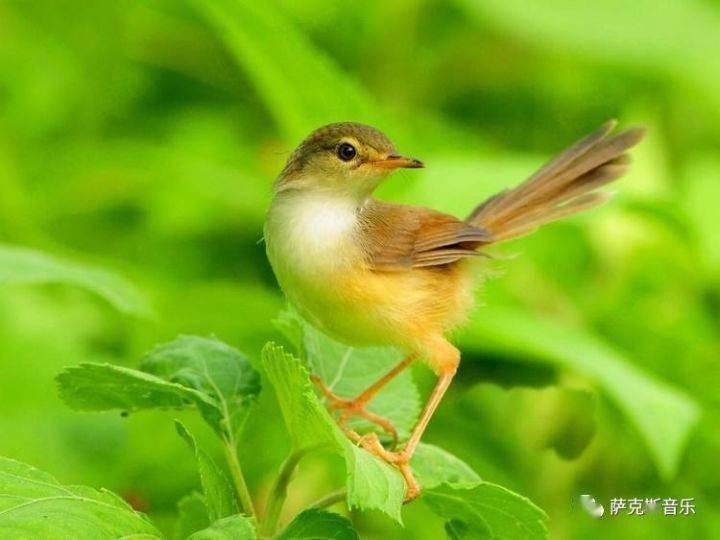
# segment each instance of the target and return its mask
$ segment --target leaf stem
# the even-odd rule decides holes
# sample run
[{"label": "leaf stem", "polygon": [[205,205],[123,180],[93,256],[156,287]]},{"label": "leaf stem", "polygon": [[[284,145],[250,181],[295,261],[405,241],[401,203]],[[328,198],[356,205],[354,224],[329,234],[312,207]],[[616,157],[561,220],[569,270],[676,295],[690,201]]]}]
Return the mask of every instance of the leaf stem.
[{"label": "leaf stem", "polygon": [[254,517],[255,513],[253,502],[242,471],[237,451],[237,446],[234,438],[232,434],[228,434],[227,438],[223,438],[226,457],[240,503],[241,509],[244,513],[250,517]]},{"label": "leaf stem", "polygon": [[315,509],[322,509],[330,506],[338,502],[345,500],[347,495],[347,488],[343,487],[331,492],[325,496],[312,503],[309,507]]},{"label": "leaf stem", "polygon": [[267,504],[264,518],[260,529],[261,535],[271,537],[275,532],[281,511],[287,496],[288,487],[295,469],[302,458],[311,452],[321,447],[315,446],[293,451],[284,461],[276,478],[271,489]]}]

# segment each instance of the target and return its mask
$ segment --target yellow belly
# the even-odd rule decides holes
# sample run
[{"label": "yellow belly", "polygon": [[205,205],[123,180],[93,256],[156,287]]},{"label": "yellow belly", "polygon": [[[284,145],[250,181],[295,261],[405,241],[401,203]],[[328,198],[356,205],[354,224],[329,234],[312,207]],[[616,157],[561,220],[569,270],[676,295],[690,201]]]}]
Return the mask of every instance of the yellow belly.
[{"label": "yellow belly", "polygon": [[463,265],[452,268],[432,269],[417,269],[406,272],[378,273],[367,269],[360,269],[324,282],[321,287],[304,286],[296,287],[292,285],[284,287],[286,294],[302,315],[317,327],[339,340],[355,346],[382,345],[393,345],[409,350],[421,350],[427,339],[442,335],[462,321],[472,304],[471,280]]}]

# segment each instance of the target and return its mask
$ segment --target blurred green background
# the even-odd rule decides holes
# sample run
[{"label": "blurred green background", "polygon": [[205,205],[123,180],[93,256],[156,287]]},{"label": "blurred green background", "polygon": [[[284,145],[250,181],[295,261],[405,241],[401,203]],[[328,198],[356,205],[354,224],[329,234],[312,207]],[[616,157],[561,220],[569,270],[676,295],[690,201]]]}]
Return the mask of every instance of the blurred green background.
[{"label": "blurred green background", "polygon": [[[129,278],[154,306],[155,318],[121,314],[95,295],[64,285],[0,286],[0,454],[29,462],[58,476],[61,481],[113,488],[172,532],[176,501],[197,483],[192,457],[174,432],[168,412],[131,415],[71,413],[57,397],[53,377],[62,367],[88,360],[133,365],[145,350],[180,333],[215,334],[257,359],[264,341],[279,338],[270,321],[284,305],[259,241],[273,180],[290,151],[308,131],[324,123],[349,119],[370,123],[389,133],[400,150],[422,158],[429,168],[395,175],[379,195],[463,214],[485,197],[526,177],[548,157],[609,118],[648,126],[649,136],[634,153],[635,167],[616,187],[617,197],[604,207],[498,249],[469,328],[456,336],[466,358],[457,381],[426,436],[470,463],[482,477],[526,495],[549,513],[551,538],[720,538],[720,2],[713,0],[634,1],[408,0],[383,1],[267,0],[7,1],[0,2],[0,241],[111,269]],[[271,389],[266,387],[240,449],[253,494],[261,501],[289,446]],[[581,493],[590,493],[607,508],[610,497],[695,497],[696,516],[607,516],[595,521],[577,505]],[[376,514],[353,515],[362,538],[442,538],[442,523],[417,502],[405,509],[405,530]],[[291,490],[285,518],[341,482],[339,463],[319,459],[304,462]],[[212,438],[192,414],[182,416],[196,431]],[[420,366],[414,374],[426,388],[431,379]]]}]

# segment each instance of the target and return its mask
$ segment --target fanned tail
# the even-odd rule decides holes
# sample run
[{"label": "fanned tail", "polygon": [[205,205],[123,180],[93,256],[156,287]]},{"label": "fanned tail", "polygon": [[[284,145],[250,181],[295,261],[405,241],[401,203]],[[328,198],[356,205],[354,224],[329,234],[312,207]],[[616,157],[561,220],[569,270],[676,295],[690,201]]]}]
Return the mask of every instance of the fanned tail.
[{"label": "fanned tail", "polygon": [[500,192],[479,205],[467,218],[466,222],[489,232],[492,236],[492,243],[506,240],[528,234],[544,224],[599,205],[608,199],[608,194],[595,191],[623,175],[629,169],[630,157],[625,152],[642,140],[646,130],[640,127],[632,128],[610,137],[610,132],[616,127],[616,121],[611,120],[589,135],[575,143],[546,164],[517,187]]}]

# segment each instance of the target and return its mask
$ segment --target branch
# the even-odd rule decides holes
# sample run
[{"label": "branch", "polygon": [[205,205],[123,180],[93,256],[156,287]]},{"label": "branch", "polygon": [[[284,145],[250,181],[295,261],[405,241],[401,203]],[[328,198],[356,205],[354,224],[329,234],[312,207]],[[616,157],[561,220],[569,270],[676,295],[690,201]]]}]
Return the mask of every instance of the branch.
[{"label": "branch", "polygon": [[319,499],[310,505],[309,507],[315,509],[322,509],[330,506],[336,503],[341,502],[345,500],[347,495],[347,488],[343,487],[336,490]]},{"label": "branch", "polygon": [[269,495],[264,518],[260,530],[262,535],[271,537],[275,532],[281,511],[287,496],[287,490],[293,474],[300,460],[309,453],[321,447],[322,446],[315,446],[293,451],[286,459],[281,466],[279,473],[274,482]]},{"label": "branch", "polygon": [[239,500],[242,511],[250,517],[255,515],[254,505],[242,471],[237,452],[237,447],[234,438],[232,434],[228,434],[227,438],[223,438],[224,446],[226,457]]}]

